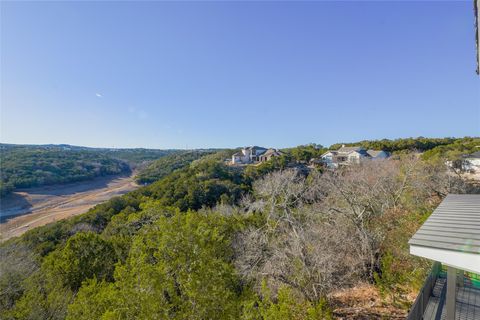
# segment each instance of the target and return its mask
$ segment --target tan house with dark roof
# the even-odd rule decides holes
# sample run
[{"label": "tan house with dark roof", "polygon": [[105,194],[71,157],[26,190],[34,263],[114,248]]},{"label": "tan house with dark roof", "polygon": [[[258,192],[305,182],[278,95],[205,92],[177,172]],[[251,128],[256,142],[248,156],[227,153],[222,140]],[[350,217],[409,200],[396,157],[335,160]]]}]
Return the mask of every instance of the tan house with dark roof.
[{"label": "tan house with dark roof", "polygon": [[283,152],[280,151],[276,149],[270,148],[264,153],[259,156],[259,160],[260,162],[264,162],[276,157],[283,155]]}]

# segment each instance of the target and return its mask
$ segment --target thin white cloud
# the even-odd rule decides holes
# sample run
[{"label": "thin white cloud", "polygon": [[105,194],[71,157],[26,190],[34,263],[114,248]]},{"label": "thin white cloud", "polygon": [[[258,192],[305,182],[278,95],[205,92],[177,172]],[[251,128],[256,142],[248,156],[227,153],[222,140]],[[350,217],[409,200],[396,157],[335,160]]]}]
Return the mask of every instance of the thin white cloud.
[{"label": "thin white cloud", "polygon": [[103,98],[103,95],[99,93],[96,93],[96,96],[99,98]]}]

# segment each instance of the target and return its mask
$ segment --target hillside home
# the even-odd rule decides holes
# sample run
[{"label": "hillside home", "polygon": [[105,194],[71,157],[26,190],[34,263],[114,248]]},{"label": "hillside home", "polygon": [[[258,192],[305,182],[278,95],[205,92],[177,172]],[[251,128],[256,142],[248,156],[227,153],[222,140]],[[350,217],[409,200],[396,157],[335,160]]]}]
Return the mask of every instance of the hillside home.
[{"label": "hillside home", "polygon": [[232,156],[231,164],[248,164],[268,161],[272,158],[282,155],[282,152],[276,149],[271,148],[267,149],[262,147],[253,146],[251,147],[244,147],[241,151],[234,154]]},{"label": "hillside home", "polygon": [[473,172],[474,173],[480,173],[480,151],[478,151],[471,154],[464,156],[463,162],[464,170]]},{"label": "hillside home", "polygon": [[347,147],[346,148],[344,144],[340,149],[336,150],[332,150],[325,153],[321,156],[321,162],[326,166],[332,168],[336,168],[341,165],[347,165],[352,164],[359,163],[363,160],[367,160],[384,159],[390,156],[389,152],[381,150],[367,150],[362,147]]}]

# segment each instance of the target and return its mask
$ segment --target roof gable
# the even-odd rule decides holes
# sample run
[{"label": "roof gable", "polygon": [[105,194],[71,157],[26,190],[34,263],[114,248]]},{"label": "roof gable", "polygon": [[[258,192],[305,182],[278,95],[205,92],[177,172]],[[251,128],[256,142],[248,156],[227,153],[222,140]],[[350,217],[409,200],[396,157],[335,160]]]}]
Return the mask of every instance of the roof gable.
[{"label": "roof gable", "polygon": [[262,154],[262,156],[276,155],[280,155],[284,154],[280,151],[276,149],[271,148],[269,149]]},{"label": "roof gable", "polygon": [[337,155],[337,151],[329,150],[331,151],[328,151],[321,155],[321,157],[327,156],[329,154],[334,155],[332,156]]}]

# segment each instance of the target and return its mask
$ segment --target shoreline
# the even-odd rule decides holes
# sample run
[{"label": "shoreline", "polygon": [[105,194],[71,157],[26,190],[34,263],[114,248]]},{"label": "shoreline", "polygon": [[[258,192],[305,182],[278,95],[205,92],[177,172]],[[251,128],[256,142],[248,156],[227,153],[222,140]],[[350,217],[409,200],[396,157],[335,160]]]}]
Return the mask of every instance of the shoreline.
[{"label": "shoreline", "polygon": [[[134,181],[135,172],[128,175],[107,176],[89,181],[85,181],[62,185],[49,185],[49,186],[17,190],[11,195],[2,200],[0,215],[6,220],[0,223],[0,242],[3,242],[13,237],[17,237],[29,230],[41,226],[87,212],[91,208],[116,196],[119,196],[134,190],[141,186]],[[6,212],[7,216],[3,216]]]}]

